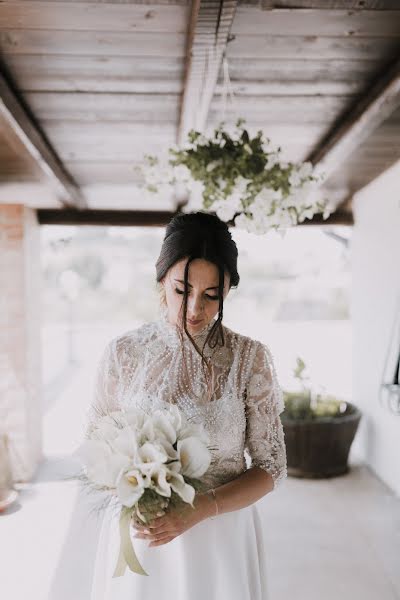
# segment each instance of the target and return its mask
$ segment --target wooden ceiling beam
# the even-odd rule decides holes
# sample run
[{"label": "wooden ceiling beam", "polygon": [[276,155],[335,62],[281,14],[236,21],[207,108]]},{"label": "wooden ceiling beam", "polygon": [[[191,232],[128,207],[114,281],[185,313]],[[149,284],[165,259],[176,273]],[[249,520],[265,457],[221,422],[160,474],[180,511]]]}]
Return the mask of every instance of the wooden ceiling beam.
[{"label": "wooden ceiling beam", "polygon": [[375,82],[363,97],[355,102],[352,107],[332,129],[309,155],[307,159],[315,165],[319,172],[324,172],[327,178],[340,167],[350,154],[361,145],[376,128],[389,117],[400,104],[400,58],[398,58]]},{"label": "wooden ceiling beam", "polygon": [[[103,226],[165,226],[169,221],[178,212],[168,211],[147,211],[125,210],[103,210],[95,209],[85,210],[63,209],[37,209],[38,222],[43,225],[80,225]],[[317,215],[311,220],[306,220],[298,226],[308,225],[353,225],[353,219],[352,214],[344,211],[337,211],[324,220],[321,215]],[[234,226],[233,222],[228,225]]]},{"label": "wooden ceiling beam", "polygon": [[57,155],[16,94],[0,70],[0,113],[4,118],[13,133],[22,143],[24,147],[40,169],[51,182],[62,205],[67,206],[72,206],[78,209],[84,208],[86,203],[77,186],[70,175],[66,171]]},{"label": "wooden ceiling beam", "polygon": [[186,51],[186,62],[183,91],[178,132],[178,145],[182,144],[190,128],[202,132],[205,128],[212,98],[215,90],[222,61],[237,7],[237,0],[193,0],[188,32]]}]

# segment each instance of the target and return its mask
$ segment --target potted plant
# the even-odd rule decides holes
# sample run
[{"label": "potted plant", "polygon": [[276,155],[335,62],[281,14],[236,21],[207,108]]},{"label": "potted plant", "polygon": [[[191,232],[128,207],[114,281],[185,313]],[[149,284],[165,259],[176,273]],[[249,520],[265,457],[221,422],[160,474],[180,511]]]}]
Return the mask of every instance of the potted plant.
[{"label": "potted plant", "polygon": [[305,372],[306,365],[302,359],[298,357],[294,375],[300,384],[299,391],[283,391],[285,408],[281,415],[282,423],[285,435],[288,475],[297,477],[310,478],[325,478],[343,474],[349,472],[348,459],[349,451],[357,430],[361,416],[361,412],[354,404],[342,400],[330,394],[314,393]]}]

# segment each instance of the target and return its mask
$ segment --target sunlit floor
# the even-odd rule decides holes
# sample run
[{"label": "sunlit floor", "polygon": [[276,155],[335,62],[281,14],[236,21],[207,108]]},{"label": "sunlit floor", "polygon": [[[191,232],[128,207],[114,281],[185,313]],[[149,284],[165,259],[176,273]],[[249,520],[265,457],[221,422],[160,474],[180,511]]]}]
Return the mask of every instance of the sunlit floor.
[{"label": "sunlit floor", "polygon": [[[267,537],[267,567],[269,574],[270,600],[400,600],[400,500],[365,465],[353,463],[348,475],[324,480],[307,480],[288,478],[279,489],[258,501]],[[33,482],[17,486],[21,491],[18,501],[0,516],[0,552],[1,562],[0,597],[10,600],[88,600],[99,522],[90,518],[80,502],[76,483],[64,480],[77,466],[70,457],[70,448],[79,442],[83,420],[82,398],[90,393],[92,376],[81,364],[60,375],[57,382],[47,388],[45,423],[45,459]],[[64,390],[53,398],[51,390],[56,388]]]}]

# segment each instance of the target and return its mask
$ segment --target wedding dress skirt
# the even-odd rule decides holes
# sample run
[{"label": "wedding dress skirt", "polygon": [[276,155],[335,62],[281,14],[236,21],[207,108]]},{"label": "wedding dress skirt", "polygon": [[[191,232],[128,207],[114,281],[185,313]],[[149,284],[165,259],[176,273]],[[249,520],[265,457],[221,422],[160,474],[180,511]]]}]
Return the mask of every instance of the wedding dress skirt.
[{"label": "wedding dress skirt", "polygon": [[127,566],[124,576],[113,578],[119,550],[119,537],[118,516],[108,508],[104,514],[95,562],[90,600],[267,600],[269,596],[267,590],[265,539],[258,506],[254,504],[247,507],[204,520],[166,544],[149,547],[149,540],[134,538],[136,530],[131,526],[132,543],[140,563],[148,575],[142,575],[131,572]]}]

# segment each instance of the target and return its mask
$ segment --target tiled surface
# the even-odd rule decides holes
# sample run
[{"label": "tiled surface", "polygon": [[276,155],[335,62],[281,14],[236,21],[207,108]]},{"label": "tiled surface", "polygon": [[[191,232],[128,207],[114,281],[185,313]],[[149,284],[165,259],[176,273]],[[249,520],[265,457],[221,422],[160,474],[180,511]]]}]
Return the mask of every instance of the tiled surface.
[{"label": "tiled surface", "polygon": [[353,464],[350,473],[339,477],[322,480],[308,480],[288,478],[283,487],[260,501],[268,542],[268,564],[270,575],[271,600],[338,600],[400,600],[400,500],[363,464]]}]

